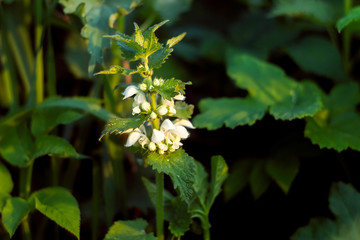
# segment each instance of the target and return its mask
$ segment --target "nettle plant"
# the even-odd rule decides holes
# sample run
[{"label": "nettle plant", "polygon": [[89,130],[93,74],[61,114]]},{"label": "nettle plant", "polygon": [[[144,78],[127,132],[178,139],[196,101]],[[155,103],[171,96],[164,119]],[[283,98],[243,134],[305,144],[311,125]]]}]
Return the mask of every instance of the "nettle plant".
[{"label": "nettle plant", "polygon": [[[96,74],[118,74],[128,75],[139,74],[142,80],[137,84],[131,84],[126,87],[123,93],[125,99],[132,98],[132,112],[129,118],[114,118],[109,121],[105,128],[100,139],[105,135],[110,133],[119,134],[128,134],[125,146],[131,150],[142,155],[145,165],[150,165],[156,172],[156,185],[145,178],[142,178],[151,200],[156,208],[156,231],[157,239],[164,239],[164,220],[169,221],[169,229],[172,236],[179,238],[189,230],[193,218],[200,219],[205,239],[210,239],[209,211],[216,197],[220,193],[222,184],[226,178],[228,169],[224,159],[220,156],[213,157],[211,163],[212,168],[211,181],[207,181],[207,174],[202,164],[196,161],[183,150],[181,141],[189,137],[188,129],[194,128],[190,120],[194,107],[185,103],[185,86],[191,84],[174,78],[168,79],[153,76],[154,70],[160,68],[173,51],[172,47],[184,38],[185,33],[168,40],[165,46],[159,42],[154,32],[168,21],[163,21],[142,32],[136,23],[134,36],[129,36],[119,33],[115,35],[105,36],[114,40],[120,48],[125,60],[131,62],[136,62],[136,69],[126,69],[120,66],[112,66],[109,70],[101,71]],[[128,228],[132,227],[131,236],[142,236],[146,239],[156,239],[152,234],[145,233],[144,229],[147,224],[142,218],[130,221],[117,221],[110,229],[104,239],[111,239],[129,236]],[[178,194],[174,196],[164,189],[164,174],[169,175]]]}]

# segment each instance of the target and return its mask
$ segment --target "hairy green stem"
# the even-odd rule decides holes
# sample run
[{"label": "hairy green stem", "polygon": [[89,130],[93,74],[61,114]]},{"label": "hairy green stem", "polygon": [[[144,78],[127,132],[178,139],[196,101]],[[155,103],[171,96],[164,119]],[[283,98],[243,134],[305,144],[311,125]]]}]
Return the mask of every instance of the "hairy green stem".
[{"label": "hairy green stem", "polygon": [[156,183],[157,189],[156,208],[156,231],[158,240],[164,240],[164,211],[163,198],[164,178],[164,174],[162,173],[156,173]]}]

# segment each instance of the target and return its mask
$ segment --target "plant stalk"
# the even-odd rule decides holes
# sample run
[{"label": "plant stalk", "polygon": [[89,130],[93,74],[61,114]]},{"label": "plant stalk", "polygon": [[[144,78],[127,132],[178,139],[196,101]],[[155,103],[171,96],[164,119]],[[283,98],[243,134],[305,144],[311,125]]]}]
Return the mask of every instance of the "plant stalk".
[{"label": "plant stalk", "polygon": [[[31,184],[33,165],[33,161],[28,167],[20,169],[20,197],[21,197],[27,200],[30,195],[31,191]],[[23,235],[25,240],[30,240],[32,239],[30,225],[29,227],[28,217],[22,221],[22,227]]]},{"label": "plant stalk", "polygon": [[163,198],[164,178],[164,174],[162,173],[158,173],[157,171],[156,176],[157,195],[156,202],[156,231],[158,240],[164,240],[164,211]]}]

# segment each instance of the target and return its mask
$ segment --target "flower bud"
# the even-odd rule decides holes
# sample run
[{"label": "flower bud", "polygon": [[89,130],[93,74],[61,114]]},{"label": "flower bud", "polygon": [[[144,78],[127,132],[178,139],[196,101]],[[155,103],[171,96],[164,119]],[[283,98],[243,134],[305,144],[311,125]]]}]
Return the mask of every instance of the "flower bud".
[{"label": "flower bud", "polygon": [[151,112],[150,117],[152,119],[156,119],[157,118],[157,114],[155,112]]},{"label": "flower bud", "polygon": [[153,85],[156,86],[160,86],[160,80],[157,78],[155,78],[153,82]]},{"label": "flower bud", "polygon": [[145,83],[141,83],[140,85],[139,83],[139,89],[143,91],[146,91],[147,89],[147,85]]},{"label": "flower bud", "polygon": [[141,106],[143,110],[147,112],[151,110],[151,106],[149,102],[145,101],[144,101]]},{"label": "flower bud", "polygon": [[166,114],[168,111],[166,107],[162,105],[163,106],[160,106],[157,110],[159,115],[161,115],[161,116]]},{"label": "flower bud", "polygon": [[169,150],[170,152],[174,152],[176,150],[172,147],[170,147]]},{"label": "flower bud", "polygon": [[179,93],[173,98],[176,100],[182,101],[185,100],[185,96],[180,93]]},{"label": "flower bud", "polygon": [[155,151],[156,149],[156,144],[154,142],[150,142],[148,146],[149,150],[151,151]]},{"label": "flower bud", "polygon": [[159,149],[158,153],[160,154],[164,154],[164,150]]}]

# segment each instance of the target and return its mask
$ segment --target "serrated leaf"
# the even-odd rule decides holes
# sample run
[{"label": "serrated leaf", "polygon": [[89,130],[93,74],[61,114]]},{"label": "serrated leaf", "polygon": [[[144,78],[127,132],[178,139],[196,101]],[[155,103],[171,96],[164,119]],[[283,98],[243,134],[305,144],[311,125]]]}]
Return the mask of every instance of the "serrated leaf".
[{"label": "serrated leaf", "polygon": [[52,130],[55,127],[60,124],[67,124],[77,120],[81,118],[83,114],[70,110],[62,108],[40,108],[42,109],[37,109],[33,112],[31,120],[31,133],[35,136],[46,134]]},{"label": "serrated leaf", "polygon": [[325,107],[328,112],[326,115],[320,112],[312,118],[308,118],[305,128],[305,136],[311,139],[313,144],[317,144],[322,148],[332,148],[338,151],[342,151],[348,148],[351,148],[356,150],[360,150],[360,143],[358,139],[360,138],[360,114],[356,112],[355,108],[357,103],[360,102],[359,85],[353,82],[349,82],[351,83],[338,85],[334,88],[326,99],[325,103]]},{"label": "serrated leaf", "polygon": [[179,35],[168,40],[166,45],[169,46],[170,49],[172,47],[181,41],[186,35],[186,33],[183,33]]},{"label": "serrated leaf", "polygon": [[178,118],[183,119],[189,119],[193,113],[194,107],[192,104],[187,104],[184,102],[175,102],[175,108],[176,112],[175,116]]},{"label": "serrated leaf", "polygon": [[79,239],[80,235],[80,212],[78,204],[76,200],[73,196],[67,189],[60,187],[49,187],[35,192],[31,195],[29,201],[34,203],[36,209],[60,226],[64,228],[68,231],[73,234]]},{"label": "serrated leaf", "polygon": [[194,192],[192,186],[195,180],[194,177],[194,171],[195,165],[194,160],[190,155],[186,154],[184,150],[180,149],[176,151],[167,155],[162,155],[152,152],[148,155],[148,160],[150,164],[154,170],[168,174],[171,178],[174,184],[174,188],[178,189],[183,200],[188,203],[193,197]]},{"label": "serrated leaf", "polygon": [[217,197],[221,190],[222,185],[228,176],[228,167],[225,161],[222,156],[213,156],[211,159],[211,175],[210,190],[208,195],[206,204],[208,208],[209,209],[210,209],[216,197]]},{"label": "serrated leaf", "polygon": [[100,1],[96,0],[92,0],[88,1],[82,0],[71,1],[65,0],[60,0],[60,3],[65,6],[64,11],[66,13],[76,13],[79,7],[83,7],[82,13],[80,16],[82,20],[85,24],[81,31],[82,36],[88,39],[88,50],[91,55],[88,72],[90,77],[93,75],[96,63],[102,63],[102,52],[103,48],[110,48],[110,40],[102,37],[105,35],[113,34],[115,30],[111,28],[109,23],[111,18],[120,11],[123,15],[127,14],[139,4],[138,0],[115,1],[111,0]]},{"label": "serrated leaf", "polygon": [[176,197],[178,198],[174,198],[171,202],[172,207],[171,208],[170,218],[169,229],[174,236],[177,237],[183,236],[190,228],[190,225],[192,221],[191,216],[188,210],[188,205],[180,198],[182,197]]},{"label": "serrated leaf", "polygon": [[116,116],[115,115],[101,107],[100,104],[100,100],[92,98],[81,97],[77,97],[71,98],[64,97],[62,98],[49,98],[47,99],[37,106],[38,109],[60,107],[70,109],[84,111],[89,113],[100,119],[105,120],[103,121],[108,121],[112,118]]},{"label": "serrated leaf", "polygon": [[122,53],[122,56],[128,61],[135,61],[141,58],[144,58],[146,49],[138,44],[133,38],[129,38],[117,37],[117,45],[119,46]]},{"label": "serrated leaf", "polygon": [[144,44],[144,37],[139,27],[136,23],[134,23],[135,29],[134,38],[135,42],[141,46],[145,45]]},{"label": "serrated leaf", "polygon": [[337,29],[339,33],[346,27],[350,24],[354,22],[356,22],[360,20],[360,6],[358,6],[353,8],[346,14],[346,15],[338,20],[336,24]]},{"label": "serrated leaf", "polygon": [[110,69],[101,71],[94,74],[94,75],[98,75],[107,74],[105,75],[112,74],[117,74],[130,75],[135,73],[139,71],[138,70],[130,69],[126,69],[118,65],[114,65],[116,66],[111,66]]},{"label": "serrated leaf", "polygon": [[311,82],[303,82],[298,83],[296,88],[290,91],[290,95],[286,96],[281,102],[277,102],[271,106],[269,112],[273,115],[275,119],[290,120],[297,118],[302,118],[308,116],[312,116],[316,114],[319,110],[323,108],[322,97],[322,92],[320,88],[315,84]]},{"label": "serrated leaf", "polygon": [[266,172],[266,161],[264,160],[258,160],[254,165],[251,172],[249,180],[250,185],[252,193],[255,199],[258,199],[269,187],[271,182],[271,178],[269,176]]},{"label": "serrated leaf", "polygon": [[170,79],[168,79],[164,81],[164,82],[161,86],[157,87],[155,87],[155,91],[160,94],[163,98],[170,100],[178,94],[178,92],[184,92],[185,84],[187,83],[184,83],[180,80],[178,80],[174,78]]},{"label": "serrated leaf", "polygon": [[326,1],[328,0],[287,0],[285,1],[277,0],[274,6],[271,11],[270,16],[284,16],[297,17],[306,19],[314,21],[314,22],[326,25],[330,25],[334,23],[340,17],[343,12],[343,2],[340,0]]},{"label": "serrated leaf", "polygon": [[336,46],[329,41],[323,38],[319,37],[307,37],[284,48],[289,54],[302,69],[306,72],[311,72],[323,76],[327,77],[337,82],[345,80],[346,76],[343,68],[341,56]]},{"label": "serrated leaf", "polygon": [[329,200],[330,204],[330,208],[336,217],[334,221],[329,219],[319,218],[311,219],[309,225],[298,229],[296,233],[291,238],[291,240],[326,240],[330,239],[335,240],[341,240],[345,239],[350,240],[354,240],[359,239],[360,235],[359,225],[360,223],[360,207],[359,203],[360,199],[360,194],[350,185],[339,182],[334,184],[331,189]]},{"label": "serrated leaf", "polygon": [[137,220],[121,221],[116,221],[110,228],[104,239],[105,240],[112,240],[116,239],[127,240],[155,240],[158,239],[152,235],[154,234],[150,233],[146,234],[145,230],[147,223],[145,220],[141,219],[135,219]]},{"label": "serrated leaf", "polygon": [[29,130],[26,125],[27,124],[23,124],[12,126],[13,125],[2,124],[0,127],[0,152],[3,158],[9,163],[15,166],[22,167],[26,167],[31,160],[31,151],[33,150],[34,144]]},{"label": "serrated leaf", "polygon": [[248,185],[251,171],[255,162],[250,159],[244,159],[246,160],[239,161],[233,165],[230,169],[230,173],[228,178],[225,183],[224,187],[224,191],[225,199],[229,200],[233,197],[240,192]]},{"label": "serrated leaf", "polygon": [[138,115],[136,117],[132,118],[113,118],[106,124],[105,128],[102,132],[101,136],[99,140],[105,135],[114,133],[121,134],[125,131],[130,129],[134,129],[137,128],[143,124],[148,118],[148,116],[144,116]]},{"label": "serrated leaf", "polygon": [[28,203],[28,202],[23,199],[19,198],[10,198],[12,197],[8,198],[2,211],[2,221],[4,225],[10,236],[11,238],[15,232],[17,228],[25,217],[27,216],[31,208],[31,207]]},{"label": "serrated leaf", "polygon": [[234,128],[240,125],[252,125],[258,120],[262,119],[267,109],[266,105],[258,101],[251,98],[247,98],[243,99],[239,98],[224,98],[214,99],[208,98],[200,100],[199,107],[201,113],[194,117],[193,122],[196,127],[202,128],[206,128],[209,130],[214,130],[219,128],[224,125],[230,128]]},{"label": "serrated leaf", "polygon": [[[5,165],[3,165],[0,161],[0,193],[6,194],[11,192],[13,188],[13,183],[11,175],[9,171],[8,170]],[[2,208],[0,203],[0,209]]]},{"label": "serrated leaf", "polygon": [[50,155],[55,155],[63,157],[79,158],[83,158],[86,157],[82,155],[76,152],[76,151],[72,145],[64,139],[57,136],[40,136],[35,139],[35,147],[31,155],[31,159],[35,159],[41,156]]},{"label": "serrated leaf", "polygon": [[164,47],[163,47],[152,53],[149,57],[149,64],[148,64],[150,69],[157,69],[161,67],[164,62],[165,64],[166,59],[169,57],[173,50],[172,48]]},{"label": "serrated leaf", "polygon": [[300,166],[299,160],[295,157],[288,156],[286,157],[276,158],[272,158],[267,161],[266,164],[266,171],[271,178],[275,181],[284,192],[284,193],[288,193],[289,189],[299,170],[299,164]]}]

